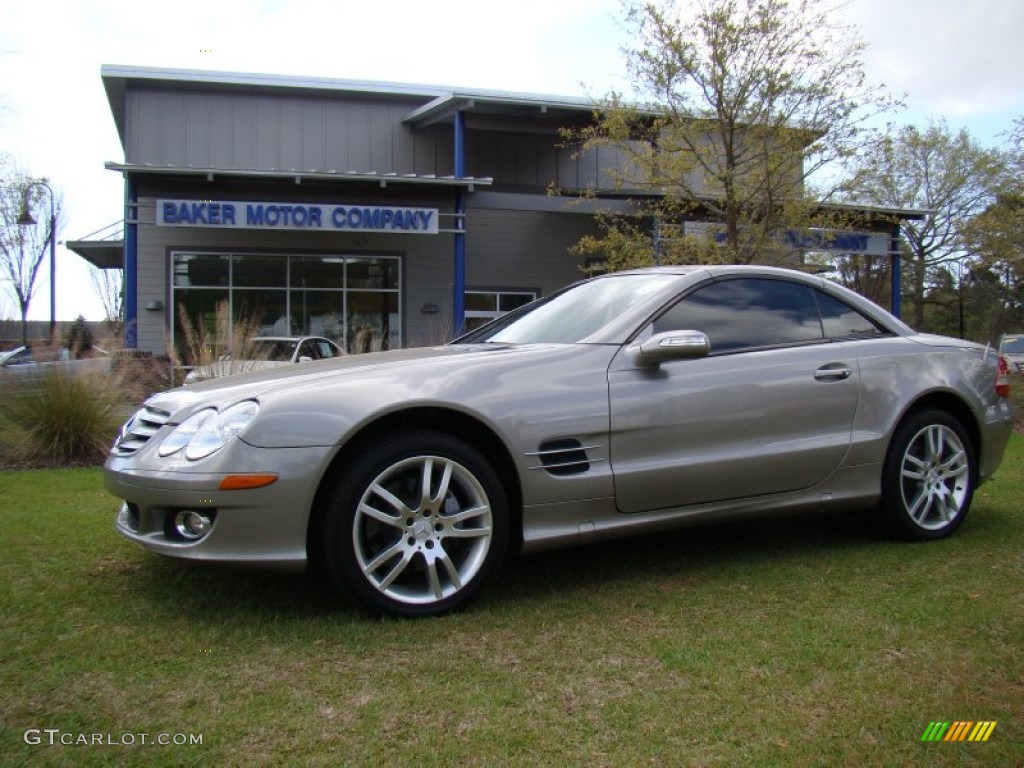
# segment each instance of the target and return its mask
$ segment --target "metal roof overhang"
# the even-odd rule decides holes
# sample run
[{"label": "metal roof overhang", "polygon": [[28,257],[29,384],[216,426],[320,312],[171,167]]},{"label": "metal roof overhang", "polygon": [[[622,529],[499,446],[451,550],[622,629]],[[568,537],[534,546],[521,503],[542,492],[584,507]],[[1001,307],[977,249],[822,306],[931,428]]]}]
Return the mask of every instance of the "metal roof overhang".
[{"label": "metal roof overhang", "polygon": [[108,161],[104,164],[107,169],[127,174],[149,174],[204,177],[208,182],[217,179],[258,178],[276,180],[289,180],[297,184],[307,181],[341,181],[374,183],[385,189],[390,184],[423,185],[458,187],[471,191],[477,186],[490,186],[494,180],[489,177],[462,177],[396,173],[392,172],[319,170],[275,169],[240,169],[163,166],[112,162]]},{"label": "metal roof overhang", "polygon": [[471,127],[486,128],[489,122],[512,119],[516,121],[517,130],[523,130],[523,120],[536,124],[541,121],[554,131],[581,121],[589,121],[599,106],[590,100],[541,96],[537,95],[479,91],[447,93],[414,110],[403,118],[403,122],[416,129],[422,129],[436,124],[454,121],[455,114],[460,112],[477,121],[476,125]]},{"label": "metal roof overhang", "polygon": [[99,269],[121,269],[124,264],[124,240],[78,240],[78,241],[65,241],[65,247],[78,255]]},{"label": "metal roof overhang", "polygon": [[[931,209],[921,209],[852,203],[819,203],[818,208],[823,211],[854,214],[878,222],[893,220],[922,221],[926,216],[936,213]],[[597,199],[629,200],[634,199],[649,199],[656,200],[666,197],[666,192],[644,189],[619,190],[605,195],[598,193]],[[719,198],[704,196],[695,199],[695,202],[711,204],[720,202]],[[566,190],[563,194],[584,196],[585,190]]]},{"label": "metal roof overhang", "polygon": [[481,121],[481,128],[486,129],[493,120],[517,120],[534,118],[548,131],[556,120],[566,119],[573,123],[589,117],[597,107],[593,101],[585,98],[459,87],[283,75],[143,67],[120,65],[102,65],[101,75],[112,115],[123,146],[126,132],[126,94],[130,88],[177,88],[219,92],[236,92],[251,91],[282,94],[321,94],[325,96],[356,95],[360,98],[406,101],[411,111],[404,121],[415,129],[424,128],[437,123],[452,122],[455,112],[462,111]]}]

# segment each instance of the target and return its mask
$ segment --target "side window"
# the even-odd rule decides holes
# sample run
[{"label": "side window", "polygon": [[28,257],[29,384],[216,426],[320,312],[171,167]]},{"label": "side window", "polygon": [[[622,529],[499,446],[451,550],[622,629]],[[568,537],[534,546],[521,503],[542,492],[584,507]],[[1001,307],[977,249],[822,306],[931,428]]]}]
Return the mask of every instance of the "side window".
[{"label": "side window", "polygon": [[674,330],[699,330],[710,338],[712,354],[751,348],[823,341],[822,327],[811,287],[779,280],[760,278],[741,278],[711,283],[698,289],[681,300],[655,321],[653,329],[655,333]]},{"label": "side window", "polygon": [[317,361],[320,357],[312,341],[308,340],[303,342],[299,349],[298,353],[296,357],[296,362],[302,358],[307,357]]},{"label": "side window", "polygon": [[325,341],[319,341],[317,344],[317,359],[324,359],[333,358],[335,355],[334,349]]},{"label": "side window", "polygon": [[874,322],[840,300],[816,289],[815,294],[821,315],[825,336],[832,339],[853,337],[860,338],[881,335],[886,332],[877,326]]}]

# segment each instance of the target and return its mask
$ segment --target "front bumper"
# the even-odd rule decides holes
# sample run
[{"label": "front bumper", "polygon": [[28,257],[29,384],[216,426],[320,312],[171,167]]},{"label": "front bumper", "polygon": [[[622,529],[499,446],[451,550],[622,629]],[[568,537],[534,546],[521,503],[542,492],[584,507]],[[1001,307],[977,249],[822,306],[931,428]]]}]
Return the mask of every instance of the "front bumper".
[{"label": "front bumper", "polygon": [[[285,448],[273,449],[257,448],[236,440],[219,455],[199,463],[205,471],[181,464],[158,470],[154,466],[174,463],[140,455],[126,458],[110,457],[105,466],[105,485],[111,493],[123,501],[116,523],[119,533],[152,551],[170,557],[214,563],[226,563],[294,570],[305,568],[307,557],[307,529],[316,491],[334,449],[326,447]],[[213,525],[200,540],[190,541],[181,536],[174,527],[175,516],[183,510],[193,510],[211,518]],[[278,474],[278,481],[261,488],[242,490],[219,490],[225,476],[258,472]]]}]

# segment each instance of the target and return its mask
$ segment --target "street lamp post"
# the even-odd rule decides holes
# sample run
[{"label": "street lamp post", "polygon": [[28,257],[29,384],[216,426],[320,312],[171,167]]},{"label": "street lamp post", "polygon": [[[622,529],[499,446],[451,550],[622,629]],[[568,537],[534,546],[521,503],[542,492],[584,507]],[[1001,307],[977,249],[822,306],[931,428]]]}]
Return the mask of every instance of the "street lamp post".
[{"label": "street lamp post", "polygon": [[49,231],[50,251],[50,325],[49,332],[51,345],[56,343],[56,293],[55,289],[56,267],[55,255],[56,251],[56,233],[55,200],[52,188],[44,181],[30,181],[25,188],[25,192],[23,208],[18,220],[18,225],[35,225],[36,221],[31,214],[30,192],[33,187],[40,187],[45,188],[49,195],[50,211]]}]

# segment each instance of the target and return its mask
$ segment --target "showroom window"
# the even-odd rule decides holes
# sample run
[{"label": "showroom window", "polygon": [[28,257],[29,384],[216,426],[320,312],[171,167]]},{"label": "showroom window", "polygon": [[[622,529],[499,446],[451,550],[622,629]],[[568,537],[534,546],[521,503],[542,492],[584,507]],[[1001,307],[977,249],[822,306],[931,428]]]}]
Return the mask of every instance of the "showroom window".
[{"label": "showroom window", "polygon": [[479,327],[492,320],[516,309],[536,299],[538,292],[531,290],[468,290],[465,294],[465,328],[467,332]]},{"label": "showroom window", "polygon": [[322,336],[338,343],[347,353],[360,353],[401,347],[401,265],[399,257],[290,254],[251,254],[204,252],[174,252],[171,259],[174,344],[185,365],[193,364],[201,350],[204,357],[226,354],[237,340],[253,336]]}]

